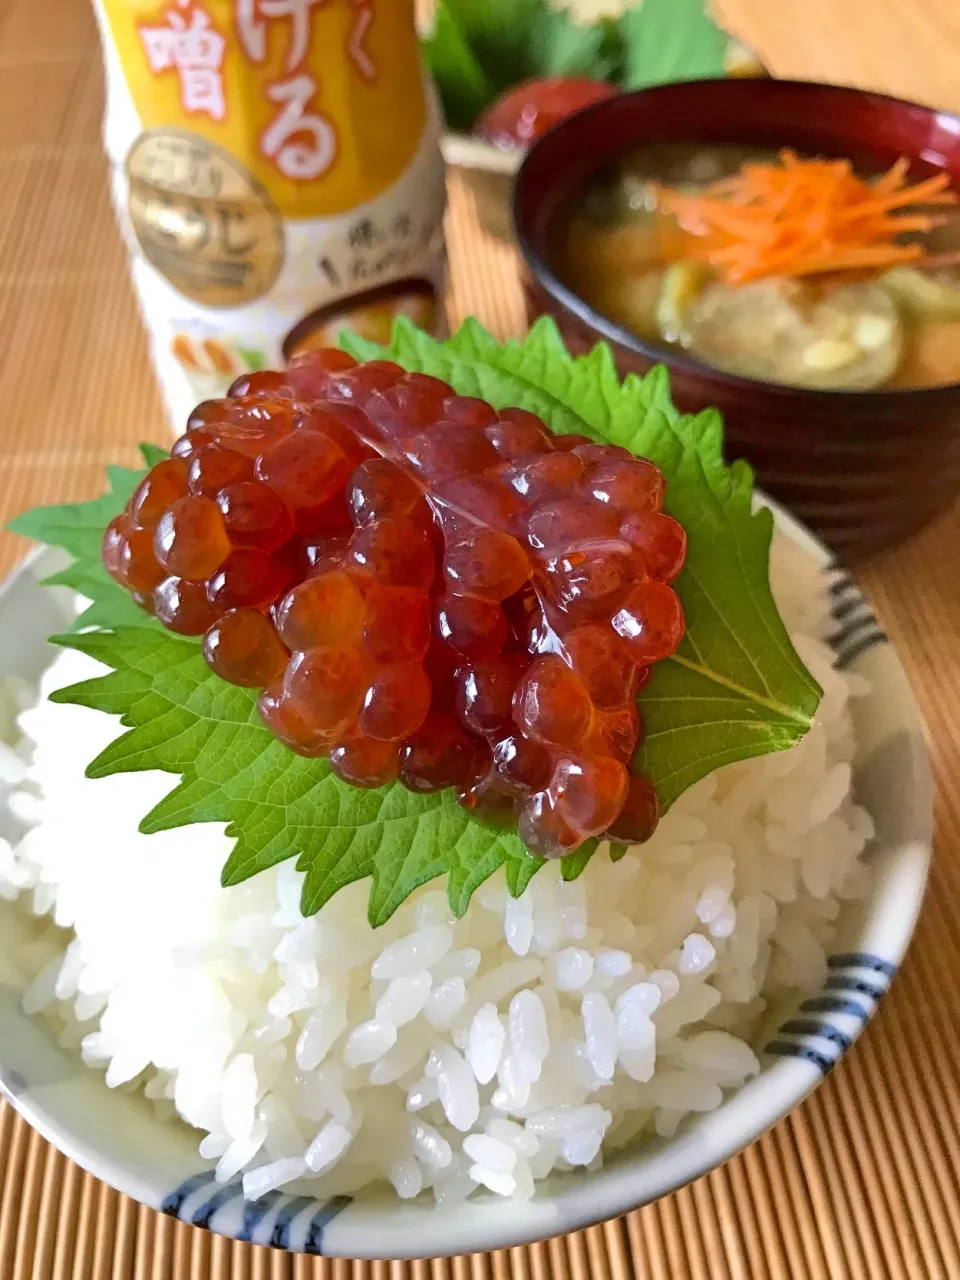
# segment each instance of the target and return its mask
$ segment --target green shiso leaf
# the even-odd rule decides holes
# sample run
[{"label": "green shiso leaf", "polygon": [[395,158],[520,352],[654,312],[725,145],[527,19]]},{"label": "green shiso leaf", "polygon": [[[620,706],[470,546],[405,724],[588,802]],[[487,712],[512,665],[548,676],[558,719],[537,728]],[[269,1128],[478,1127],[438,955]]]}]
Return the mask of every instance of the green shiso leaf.
[{"label": "green shiso leaf", "polygon": [[267,359],[265,354],[262,350],[250,348],[238,347],[237,352],[242,359],[246,370],[249,371],[256,371],[263,370],[267,365]]},{"label": "green shiso leaf", "polygon": [[[35,508],[11,520],[7,527],[13,532],[65,551],[73,561],[68,567],[50,576],[44,585],[69,587],[90,600],[91,604],[74,620],[73,631],[93,627],[111,629],[116,626],[157,625],[133,601],[127,592],[110,578],[101,562],[101,546],[106,525],[121,512],[145,472],[119,466],[107,467],[108,492],[93,501]],[[168,455],[155,445],[143,444],[139,448],[148,468]]]},{"label": "green shiso leaf", "polygon": [[627,11],[621,20],[625,67],[621,87],[628,91],[675,82],[725,76],[725,54],[730,38],[707,16],[705,0],[643,0],[640,5]]},{"label": "green shiso leaf", "polygon": [[[502,865],[511,893],[520,894],[543,863],[528,853],[515,834],[482,825],[465,814],[450,793],[418,797],[396,783],[372,792],[351,788],[337,781],[324,761],[299,758],[276,742],[258,719],[255,694],[220,681],[204,664],[197,641],[172,635],[139,610],[102,570],[99,558],[103,528],[122,508],[142,473],[112,468],[109,494],[90,503],[40,509],[14,521],[15,531],[65,549],[75,562],[55,579],[85,593],[92,601],[78,632],[55,639],[104,663],[110,672],[54,694],[54,701],[85,705],[119,716],[126,729],[88,768],[91,777],[153,768],[180,775],[180,783],[142,820],[142,831],[152,832],[200,822],[223,822],[236,842],[222,877],[231,886],[292,857],[305,875],[303,911],[310,915],[350,882],[370,877],[369,919],[374,926],[384,922],[418,885],[445,875],[451,909],[461,916],[478,886]],[[790,746],[804,734],[819,701],[819,689],[799,660],[775,609],[768,583],[770,513],[752,511],[752,475],[745,465],[723,465],[721,421],[712,413],[682,418],[673,407],[664,369],[620,383],[606,347],[573,360],[551,322],[539,322],[524,341],[499,344],[474,320],[443,345],[401,321],[388,353],[406,368],[442,376],[462,394],[482,395],[497,406],[518,405],[539,413],[554,431],[576,432],[623,445],[656,461],[668,475],[668,509],[687,526],[688,563],[677,585],[687,613],[689,632],[675,659],[660,665],[641,699],[648,735],[635,763],[655,783],[665,808],[690,784],[722,764]],[[581,875],[596,847],[594,841],[561,866],[565,879]],[[343,344],[362,357],[386,352],[350,335]],[[143,451],[149,465],[166,455],[150,446]]]}]

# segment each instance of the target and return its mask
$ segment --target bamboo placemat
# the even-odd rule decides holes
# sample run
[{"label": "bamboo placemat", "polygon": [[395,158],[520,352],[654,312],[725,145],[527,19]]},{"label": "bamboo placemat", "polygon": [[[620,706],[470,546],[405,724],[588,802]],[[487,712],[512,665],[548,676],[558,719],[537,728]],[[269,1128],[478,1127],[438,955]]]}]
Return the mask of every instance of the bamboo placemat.
[{"label": "bamboo placemat", "polygon": [[[960,932],[953,918],[960,899],[960,515],[954,514],[869,569],[865,581],[911,675],[930,728],[938,787],[937,848],[930,893],[908,961],[868,1031],[811,1099],[736,1160],[682,1191],[617,1223],[530,1248],[430,1264],[354,1264],[293,1257],[223,1241],[139,1207],[81,1172],[30,1131],[8,1108],[0,1107],[0,1280],[303,1280],[802,1280],[960,1278]],[[93,495],[108,461],[132,461],[137,439],[164,439],[165,428],[109,204],[99,141],[102,93],[95,29],[84,0],[4,0],[0,13],[0,517],[36,503]],[[499,336],[518,333],[525,321],[513,254],[481,236],[467,194],[453,183],[449,221],[451,319],[473,312]],[[0,543],[0,570],[11,568],[24,545],[7,534]]]},{"label": "bamboo placemat", "polygon": [[733,33],[750,44],[775,76],[824,81],[893,94],[949,111],[960,112],[960,7],[952,0],[710,0],[719,20]]}]

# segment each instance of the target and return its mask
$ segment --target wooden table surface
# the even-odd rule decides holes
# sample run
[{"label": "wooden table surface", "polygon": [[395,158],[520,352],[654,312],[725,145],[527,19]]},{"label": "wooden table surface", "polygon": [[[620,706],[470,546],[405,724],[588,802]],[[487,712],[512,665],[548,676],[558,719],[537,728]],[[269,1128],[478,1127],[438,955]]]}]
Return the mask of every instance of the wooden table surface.
[{"label": "wooden table surface", "polygon": [[[907,962],[867,1032],[811,1099],[741,1156],[692,1186],[615,1224],[532,1248],[426,1265],[362,1265],[292,1258],[218,1240],[142,1209],[80,1172],[0,1106],[0,1280],[197,1280],[212,1275],[243,1280],[508,1280],[844,1280],[960,1280],[960,779],[960,514],[953,512],[912,542],[871,564],[863,578],[912,678],[929,727],[937,783],[936,854],[929,895]],[[132,461],[137,439],[163,439],[166,433],[111,211],[99,138],[102,88],[95,28],[85,0],[1,0],[0,22],[0,516],[36,504],[96,493],[107,461]],[[731,23],[782,73],[845,80],[960,108],[960,0],[722,0]],[[468,196],[454,183],[448,222],[451,318],[473,313],[502,337],[522,331],[525,321],[514,256],[481,235]],[[25,545],[7,534],[0,541],[2,569],[11,567]]]}]

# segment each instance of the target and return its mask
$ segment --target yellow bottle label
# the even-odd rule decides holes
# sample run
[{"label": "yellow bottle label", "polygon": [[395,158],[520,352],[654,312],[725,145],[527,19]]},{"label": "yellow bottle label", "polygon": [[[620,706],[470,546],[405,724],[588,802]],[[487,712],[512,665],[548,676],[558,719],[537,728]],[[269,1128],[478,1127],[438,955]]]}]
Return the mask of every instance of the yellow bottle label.
[{"label": "yellow bottle label", "polygon": [[130,251],[131,271],[161,385],[178,434],[196,401],[223,395],[239,373],[280,366],[303,348],[334,343],[344,326],[383,341],[396,314],[408,314],[426,328],[442,324],[444,171],[438,144],[440,115],[424,83],[411,0],[93,0],[103,40],[107,88],[104,141],[112,166],[112,193]]},{"label": "yellow bottle label", "polygon": [[[381,194],[404,173],[417,149],[428,115],[411,0],[168,0],[103,0],[106,20],[132,100],[144,129],[199,136],[214,144],[204,179],[236,184],[241,173],[249,192],[266,192],[270,209],[290,218],[318,218],[342,213]],[[140,157],[141,164],[189,165],[188,147],[172,159],[170,147]]]}]

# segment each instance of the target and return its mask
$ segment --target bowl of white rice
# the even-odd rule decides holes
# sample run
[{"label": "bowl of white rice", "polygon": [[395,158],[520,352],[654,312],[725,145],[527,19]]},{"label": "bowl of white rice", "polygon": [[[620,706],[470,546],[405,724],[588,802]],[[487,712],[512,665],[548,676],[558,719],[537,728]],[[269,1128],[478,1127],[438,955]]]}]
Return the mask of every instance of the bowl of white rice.
[{"label": "bowl of white rice", "polygon": [[299,1252],[359,1258],[410,1258],[502,1248],[580,1228],[645,1204],[705,1173],[755,1139],[814,1088],[861,1031],[893,978],[913,930],[930,860],[931,784],[923,724],[901,665],[857,588],[810,536],[779,511],[770,572],[775,597],[799,653],[825,692],[812,730],[791,750],[727,766],[690,789],[666,814],[652,839],[615,863],[598,855],[580,880],[565,884],[552,864],[515,900],[497,876],[482,886],[458,921],[438,884],[423,885],[381,929],[368,926],[364,883],[343,890],[309,921],[300,916],[300,876],[289,862],[233,889],[220,888],[220,869],[231,842],[214,822],[144,837],[138,820],[169,788],[169,775],[151,772],[87,780],[85,764],[121,731],[118,721],[93,710],[47,702],[49,692],[98,672],[92,659],[45,644],[70,618],[75,602],[37,584],[57,564],[48,552],[24,562],[0,595],[4,677],[0,703],[0,1090],[42,1135],[95,1175],[146,1205],[229,1237]]}]

